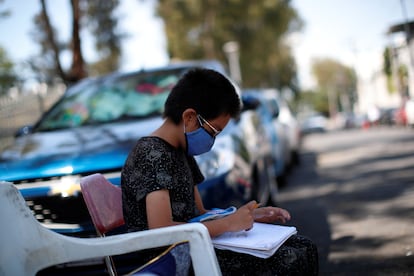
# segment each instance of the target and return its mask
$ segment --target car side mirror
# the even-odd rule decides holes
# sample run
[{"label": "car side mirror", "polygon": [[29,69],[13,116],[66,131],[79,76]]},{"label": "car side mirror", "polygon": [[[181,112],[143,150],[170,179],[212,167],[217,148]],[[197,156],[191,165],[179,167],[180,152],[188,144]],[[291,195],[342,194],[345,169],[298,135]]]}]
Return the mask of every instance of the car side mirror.
[{"label": "car side mirror", "polygon": [[29,125],[30,126],[24,126],[20,128],[15,132],[14,136],[15,138],[27,135],[33,132],[33,126]]},{"label": "car side mirror", "polygon": [[272,117],[274,118],[278,118],[279,114],[279,108],[275,109],[272,113]]},{"label": "car side mirror", "polygon": [[242,97],[242,101],[243,105],[242,112],[250,110],[254,110],[258,108],[260,105],[261,104],[259,100],[253,97]]},{"label": "car side mirror", "polygon": [[268,103],[269,109],[270,107],[271,113],[273,118],[278,118],[279,114],[280,114],[280,110],[279,105],[276,101],[272,100],[271,99]]}]

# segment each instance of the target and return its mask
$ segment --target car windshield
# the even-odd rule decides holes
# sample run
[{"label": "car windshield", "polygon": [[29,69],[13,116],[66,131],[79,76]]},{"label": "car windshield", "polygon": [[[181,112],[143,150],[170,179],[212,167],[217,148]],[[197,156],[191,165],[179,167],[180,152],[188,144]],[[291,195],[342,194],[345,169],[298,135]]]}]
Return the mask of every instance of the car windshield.
[{"label": "car windshield", "polygon": [[36,131],[45,131],[59,129],[114,122],[125,120],[149,117],[154,116],[160,116],[163,111],[165,101],[169,93],[186,69],[181,68],[172,70],[142,72],[106,77],[96,80],[87,81],[74,86],[68,90],[63,98],[48,112],[44,116],[36,126]]}]

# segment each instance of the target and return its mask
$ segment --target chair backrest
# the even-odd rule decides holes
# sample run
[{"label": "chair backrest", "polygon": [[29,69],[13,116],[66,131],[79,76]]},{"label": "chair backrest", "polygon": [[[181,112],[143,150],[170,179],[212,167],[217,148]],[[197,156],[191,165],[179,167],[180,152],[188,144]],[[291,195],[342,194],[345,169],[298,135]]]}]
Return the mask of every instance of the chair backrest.
[{"label": "chair backrest", "polygon": [[99,235],[103,235],[108,232],[124,224],[124,221],[122,209],[122,196],[121,189],[108,181],[103,175],[97,173],[81,178],[80,184],[83,197],[86,204],[94,225]]}]

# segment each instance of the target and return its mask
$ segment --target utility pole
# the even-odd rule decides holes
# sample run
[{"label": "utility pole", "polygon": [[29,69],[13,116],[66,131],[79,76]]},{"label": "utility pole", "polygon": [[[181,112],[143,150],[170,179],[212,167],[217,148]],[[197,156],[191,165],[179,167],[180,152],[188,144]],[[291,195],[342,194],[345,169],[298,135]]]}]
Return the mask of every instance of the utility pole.
[{"label": "utility pole", "polygon": [[414,59],[413,52],[410,46],[411,34],[410,25],[408,19],[407,12],[405,4],[405,0],[400,0],[403,15],[404,19],[404,34],[405,32],[406,45],[409,57],[410,63],[410,65],[408,69],[408,80],[407,89],[406,93],[408,97],[410,97],[412,88],[410,86],[410,82],[412,86],[412,83],[414,71]]},{"label": "utility pole", "polygon": [[414,59],[413,54],[410,47],[410,41],[411,35],[406,8],[404,0],[400,0],[401,4],[402,11],[404,18],[404,27],[406,42],[409,54],[410,59],[411,67],[414,68]]},{"label": "utility pole", "polygon": [[239,57],[239,44],[235,41],[229,41],[223,45],[223,50],[225,53],[227,57],[229,65],[230,75],[233,80],[239,85],[241,86],[242,82],[241,72],[240,68]]}]

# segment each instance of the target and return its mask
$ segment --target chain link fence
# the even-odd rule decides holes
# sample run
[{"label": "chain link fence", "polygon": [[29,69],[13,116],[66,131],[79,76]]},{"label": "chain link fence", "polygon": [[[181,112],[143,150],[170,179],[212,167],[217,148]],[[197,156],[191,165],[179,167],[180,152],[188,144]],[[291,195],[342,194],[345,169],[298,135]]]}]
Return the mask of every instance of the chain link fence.
[{"label": "chain link fence", "polygon": [[63,85],[48,86],[44,85],[35,93],[29,93],[25,91],[14,91],[11,96],[4,96],[0,97],[0,151],[12,143],[16,132],[21,127],[34,124],[49,107],[54,104],[59,97],[65,92],[65,86]]}]

